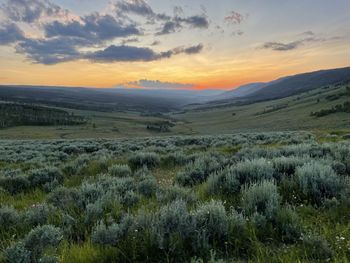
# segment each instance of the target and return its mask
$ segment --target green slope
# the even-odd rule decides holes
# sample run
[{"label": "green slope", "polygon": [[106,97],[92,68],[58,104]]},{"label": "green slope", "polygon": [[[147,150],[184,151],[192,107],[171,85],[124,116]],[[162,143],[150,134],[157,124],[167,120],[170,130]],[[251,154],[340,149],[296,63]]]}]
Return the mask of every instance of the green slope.
[{"label": "green slope", "polygon": [[[331,108],[350,100],[350,96],[345,85],[341,86],[331,86],[327,88],[320,88],[301,94],[281,99],[262,102],[240,106],[213,107],[200,110],[196,108],[187,108],[183,113],[172,113],[168,115],[150,115],[131,112],[103,112],[76,110],[68,110],[88,119],[87,124],[76,126],[52,126],[48,127],[32,126],[22,126],[0,129],[0,139],[47,139],[60,138],[64,139],[77,138],[111,138],[144,137],[196,134],[224,134],[238,132],[267,131],[300,130],[350,130],[350,113],[340,112],[321,117],[314,117],[309,113]],[[169,121],[175,124],[168,132],[158,132],[146,128],[148,126]]]},{"label": "green slope", "polygon": [[242,106],[232,106],[202,109],[188,109],[184,112],[179,114],[174,114],[173,116],[184,121],[186,126],[190,127],[194,133],[216,134],[217,133],[229,133],[239,131],[257,131],[315,129],[346,129],[350,128],[350,113],[339,112],[322,117],[315,117],[310,115],[310,113],[330,108],[350,100],[350,95],[343,95],[347,90],[345,85],[340,86],[331,86],[327,88],[320,88],[297,95],[281,99],[256,103]]}]

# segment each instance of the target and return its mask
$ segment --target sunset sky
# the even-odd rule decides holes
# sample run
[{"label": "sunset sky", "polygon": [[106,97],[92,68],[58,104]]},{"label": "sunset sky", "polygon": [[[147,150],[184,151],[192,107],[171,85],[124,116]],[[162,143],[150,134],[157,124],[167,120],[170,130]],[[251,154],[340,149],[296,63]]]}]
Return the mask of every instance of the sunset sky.
[{"label": "sunset sky", "polygon": [[350,0],[344,0],[192,0],[147,0],[0,0],[0,84],[52,85],[98,87],[141,87],[154,85],[165,88],[233,88],[245,83],[272,80],[282,76],[322,69],[350,66]]}]

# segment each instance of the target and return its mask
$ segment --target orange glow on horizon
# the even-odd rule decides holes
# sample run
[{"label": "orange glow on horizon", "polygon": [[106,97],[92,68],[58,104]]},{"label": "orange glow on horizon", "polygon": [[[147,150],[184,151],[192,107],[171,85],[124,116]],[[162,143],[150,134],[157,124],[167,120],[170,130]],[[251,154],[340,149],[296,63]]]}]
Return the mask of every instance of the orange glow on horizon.
[{"label": "orange glow on horizon", "polygon": [[[144,63],[140,62],[130,63],[118,63],[108,64],[90,63],[86,61],[77,61],[48,66],[23,61],[23,57],[18,54],[12,54],[4,58],[0,66],[0,83],[3,84],[80,87],[112,88],[124,83],[134,82],[143,79],[186,84],[193,84],[193,88],[197,90],[206,89],[232,89],[248,83],[259,82],[268,82],[286,76],[319,70],[349,66],[348,58],[350,54],[349,48],[330,52],[320,49],[297,55],[293,53],[279,53],[264,53],[257,56],[250,54],[245,58],[235,60],[218,58],[214,61],[211,54],[199,55],[190,59],[186,56],[175,57],[171,59]],[[141,88],[136,86],[124,84],[129,88]]]}]

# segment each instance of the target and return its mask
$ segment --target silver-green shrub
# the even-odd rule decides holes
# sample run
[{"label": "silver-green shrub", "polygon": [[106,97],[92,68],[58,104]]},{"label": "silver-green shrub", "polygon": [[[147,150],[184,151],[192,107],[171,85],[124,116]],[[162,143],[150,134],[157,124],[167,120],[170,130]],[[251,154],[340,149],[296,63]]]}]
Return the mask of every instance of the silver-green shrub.
[{"label": "silver-green shrub", "polygon": [[28,176],[28,180],[29,180],[32,187],[37,187],[42,186],[47,183],[52,183],[50,182],[57,181],[58,183],[62,183],[64,179],[62,172],[58,169],[54,167],[46,167],[46,168],[31,170]]},{"label": "silver-green shrub", "polygon": [[155,177],[151,176],[145,176],[147,177],[142,177],[137,187],[139,193],[147,197],[150,197],[155,194],[158,188],[158,183]]},{"label": "silver-green shrub", "polygon": [[32,261],[37,262],[38,260],[46,249],[51,248],[56,249],[61,241],[63,237],[60,229],[51,225],[45,225],[43,226],[39,226],[30,231],[27,235],[23,240],[23,242],[25,249],[31,252],[31,257]]},{"label": "silver-green shrub", "polygon": [[303,230],[302,227],[301,221],[296,213],[292,208],[288,207],[284,207],[278,210],[274,220],[275,222],[276,227],[276,231],[283,242],[288,243],[297,242],[300,238],[302,235]]},{"label": "silver-green shrub", "polygon": [[177,200],[162,207],[159,211],[157,215],[154,229],[155,229],[158,242],[160,248],[169,250],[174,251],[178,245],[177,242],[182,242],[189,237],[190,237],[193,232],[193,226],[192,221],[185,202],[181,200]]},{"label": "silver-green shrub", "polygon": [[61,187],[56,189],[48,195],[47,202],[52,205],[63,210],[68,211],[74,210],[80,208],[82,204],[80,192],[76,189],[72,188]]},{"label": "silver-green shrub", "polygon": [[210,156],[200,156],[193,162],[186,165],[184,169],[177,174],[175,179],[177,183],[183,186],[192,186],[200,183],[205,181],[211,173],[215,171],[220,168],[220,164],[217,160],[217,159]]},{"label": "silver-green shrub", "polygon": [[108,226],[104,223],[100,222],[94,229],[92,233],[91,239],[93,243],[94,244],[103,245],[116,246],[119,242],[125,238],[128,233],[129,230],[132,226],[133,222],[133,218],[129,215],[126,215],[122,218],[120,223],[113,223],[109,226]]},{"label": "silver-green shrub", "polygon": [[217,245],[222,244],[227,240],[229,226],[229,222],[227,214],[224,206],[222,202],[213,200],[212,201],[204,203],[198,206],[196,210],[192,214],[195,226],[196,232],[193,238],[194,239],[193,244],[196,250],[200,250],[205,249],[208,251],[214,241]]},{"label": "silver-green shrub", "polygon": [[245,186],[242,190],[242,202],[241,202],[243,210],[246,215],[250,216],[256,213],[264,216],[268,219],[272,219],[276,213],[279,207],[280,201],[280,196],[278,192],[276,184],[272,181],[265,180],[251,185],[249,186]]},{"label": "silver-green shrub", "polygon": [[12,207],[8,206],[1,206],[0,209],[0,232],[1,234],[4,230],[5,232],[11,229],[15,229],[18,225],[20,222],[20,217],[17,211],[17,210]]},{"label": "silver-green shrub", "polygon": [[297,169],[296,173],[298,177],[299,186],[302,191],[308,200],[313,204],[319,205],[323,202],[325,198],[329,198],[336,197],[340,192],[342,188],[342,183],[340,179],[334,171],[331,166],[323,164],[319,162],[311,162]]},{"label": "silver-green shrub", "polygon": [[126,192],[122,195],[117,196],[117,200],[123,205],[128,208],[130,208],[134,206],[139,202],[141,198],[139,194],[137,193],[132,190]]},{"label": "silver-green shrub", "polygon": [[272,160],[274,168],[279,175],[287,175],[289,176],[294,174],[297,167],[302,166],[305,162],[306,157],[304,158],[292,156],[290,157],[286,157],[282,156],[282,157],[275,158]]},{"label": "silver-green shrub", "polygon": [[132,175],[132,172],[129,166],[127,165],[123,165],[117,164],[108,168],[108,172],[111,176],[120,177],[128,177]]},{"label": "silver-green shrub", "polygon": [[209,194],[213,195],[217,194],[221,194],[229,196],[239,192],[240,186],[240,182],[236,173],[234,167],[228,167],[224,169],[217,172],[212,173],[209,177],[207,181],[207,190]]},{"label": "silver-green shrub", "polygon": [[164,156],[163,155],[161,159],[164,164],[172,166],[180,165],[184,165],[191,159],[185,155],[185,154],[181,152],[176,151],[168,154]]},{"label": "silver-green shrub", "polygon": [[197,198],[192,189],[186,188],[176,185],[172,186],[164,187],[158,190],[157,195],[157,200],[161,203],[169,203],[180,199],[184,201],[189,204],[193,204],[196,200]]},{"label": "silver-green shrub", "polygon": [[234,172],[236,173],[237,177],[240,182],[240,184],[247,184],[261,181],[265,180],[269,180],[273,179],[273,176],[275,171],[273,167],[273,165],[271,161],[266,159],[256,159],[252,160],[248,160],[241,162],[237,163],[235,167],[234,168]]},{"label": "silver-green shrub", "polygon": [[45,204],[34,204],[24,212],[23,218],[23,222],[28,225],[32,227],[34,227],[47,224],[50,214],[50,208]]},{"label": "silver-green shrub", "polygon": [[30,263],[34,262],[31,260],[31,252],[26,249],[23,243],[24,242],[18,242],[7,248],[4,252],[4,254],[6,262],[11,263]]},{"label": "silver-green shrub", "polygon": [[147,153],[143,152],[139,152],[129,158],[128,161],[131,167],[136,168],[140,168],[144,166],[148,166],[146,167],[151,168],[158,166],[160,163],[160,158],[156,153],[148,152]]},{"label": "silver-green shrub", "polygon": [[8,175],[4,175],[0,176],[0,187],[4,189],[13,195],[28,190],[30,186],[30,183],[26,176],[22,174],[10,174]]}]

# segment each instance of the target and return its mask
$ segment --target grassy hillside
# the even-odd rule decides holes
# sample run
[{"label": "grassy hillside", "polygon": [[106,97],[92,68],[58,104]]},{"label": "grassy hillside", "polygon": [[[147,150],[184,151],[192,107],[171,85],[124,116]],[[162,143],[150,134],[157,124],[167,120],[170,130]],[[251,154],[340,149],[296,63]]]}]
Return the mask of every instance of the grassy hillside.
[{"label": "grassy hillside", "polygon": [[[141,137],[164,136],[176,134],[191,134],[190,128],[183,125],[179,122],[175,122],[176,127],[170,127],[170,131],[157,131],[157,127],[160,127],[164,123],[173,123],[171,118],[158,114],[154,115],[150,114],[143,114],[132,112],[104,112],[73,110],[69,110],[78,116],[82,116],[88,120],[87,123],[77,126],[50,126],[46,127],[38,126],[19,126],[1,129],[0,130],[0,139],[72,139],[95,138],[114,138],[137,137]],[[149,127],[156,127],[155,130]]]},{"label": "grassy hillside", "polygon": [[347,85],[340,86],[329,86],[317,89],[297,95],[281,99],[256,103],[247,105],[237,106],[206,107],[198,108],[189,108],[183,112],[172,116],[184,121],[188,127],[192,129],[194,133],[205,133],[209,134],[224,133],[230,133],[236,131],[260,131],[283,130],[336,129],[350,129],[350,113],[343,112],[339,112],[320,117],[311,116],[311,112],[317,112],[321,110],[328,109],[345,102],[350,101],[350,97],[347,89]]},{"label": "grassy hillside", "polygon": [[[226,93],[227,98],[220,101],[213,101],[208,104],[221,104],[230,103],[243,104],[252,103],[262,101],[277,99],[299,94],[305,92],[324,86],[335,85],[340,85],[349,83],[350,79],[350,66],[345,68],[331,69],[294,75],[285,77],[266,83],[255,85],[257,84],[246,85],[248,92],[251,85],[253,85],[253,92],[249,93],[245,97],[234,98],[235,90]],[[241,86],[236,90],[240,93]]]},{"label": "grassy hillside", "polygon": [[46,139],[61,138],[65,139],[74,138],[110,138],[143,137],[197,134],[224,134],[245,131],[306,130],[325,130],[329,129],[350,130],[350,113],[340,110],[338,106],[350,101],[348,85],[327,86],[286,98],[238,106],[230,105],[222,105],[218,107],[208,106],[187,107],[184,111],[170,114],[160,114],[129,112],[105,112],[81,110],[68,110],[78,116],[82,116],[88,119],[88,123],[77,126],[55,126],[49,127],[27,126],[20,126],[0,130],[0,139]]},{"label": "grassy hillside", "polygon": [[182,104],[181,99],[165,95],[156,97],[139,92],[127,92],[116,89],[96,89],[88,88],[66,87],[23,86],[0,86],[0,99],[6,101],[11,101],[24,103],[39,104],[58,107],[82,110],[89,110],[105,112],[118,111],[158,112],[167,112],[176,109]]}]

